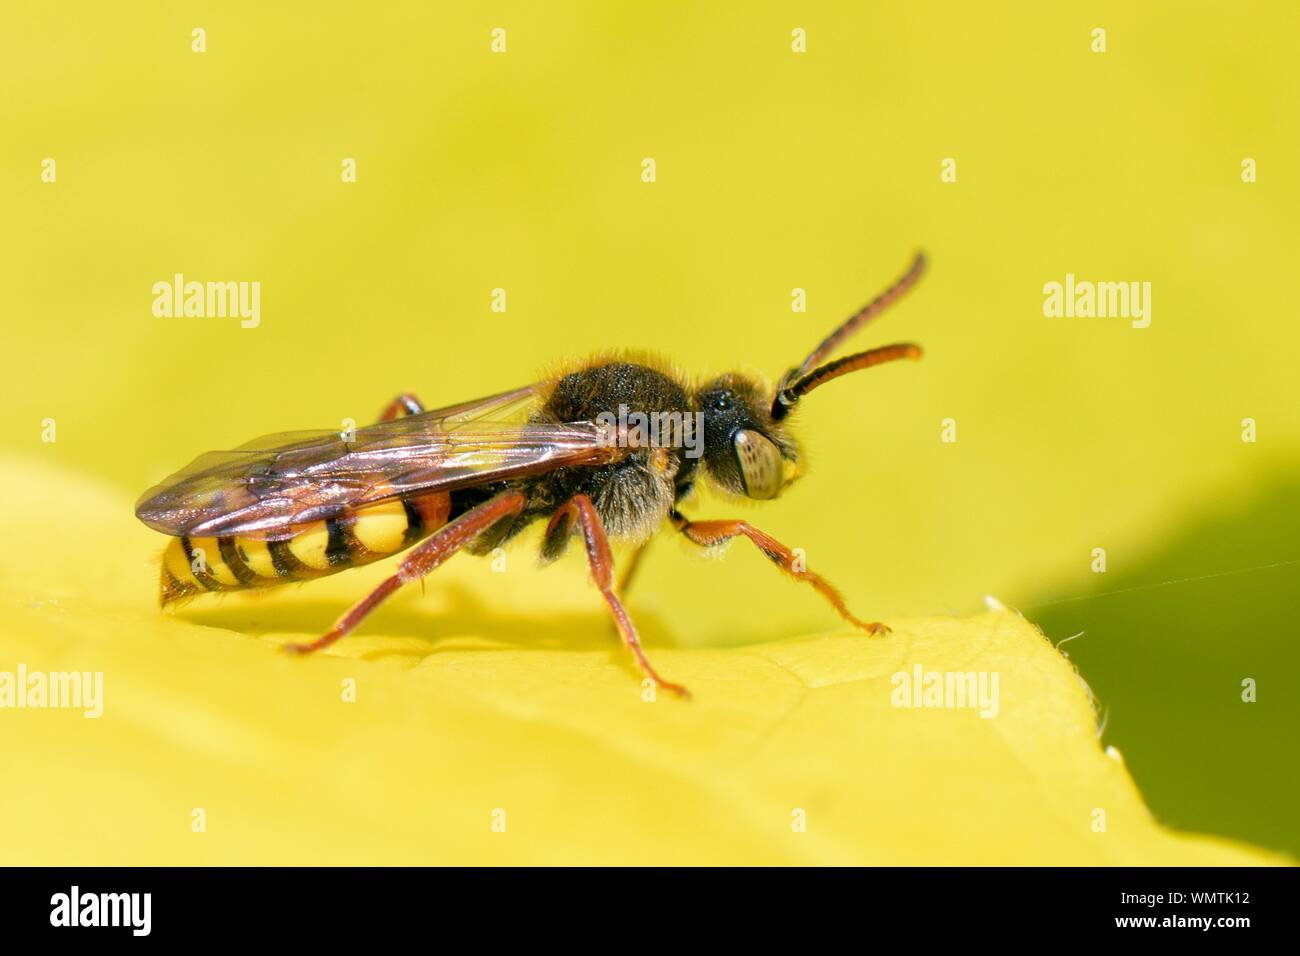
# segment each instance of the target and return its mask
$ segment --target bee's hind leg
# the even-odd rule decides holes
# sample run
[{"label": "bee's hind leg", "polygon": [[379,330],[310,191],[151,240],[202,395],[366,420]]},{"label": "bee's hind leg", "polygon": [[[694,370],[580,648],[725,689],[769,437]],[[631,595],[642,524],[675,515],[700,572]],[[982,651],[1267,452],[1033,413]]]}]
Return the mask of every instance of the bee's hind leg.
[{"label": "bee's hind leg", "polygon": [[548,539],[564,524],[571,528],[575,519],[580,523],[593,579],[604,597],[624,642],[635,658],[641,670],[661,688],[684,698],[690,698],[690,693],[684,686],[664,680],[651,665],[645,654],[634,626],[613,588],[613,559],[607,535],[593,503],[587,495],[579,493],[573,496],[554,513],[546,532]]},{"label": "bee's hind leg", "polygon": [[421,579],[475,538],[501,520],[519,515],[526,503],[525,494],[509,490],[471,509],[441,528],[416,548],[401,562],[396,573],[385,580],[344,614],[326,634],[309,643],[285,645],[287,652],[310,653],[329,646],[348,634],[376,607],[404,584]]},{"label": "bee's hind leg", "polygon": [[831,604],[844,620],[871,635],[889,634],[889,628],[882,623],[862,621],[849,612],[839,591],[818,575],[806,569],[794,552],[769,535],[741,520],[690,521],[675,510],[671,516],[672,524],[690,540],[701,547],[718,545],[738,535],[743,535],[753,542],[771,561],[788,574],[811,585]]},{"label": "bee's hind leg", "polygon": [[425,409],[421,402],[412,393],[401,393],[386,406],[382,412],[379,421],[384,422],[392,420],[405,415],[414,415],[422,413]]}]

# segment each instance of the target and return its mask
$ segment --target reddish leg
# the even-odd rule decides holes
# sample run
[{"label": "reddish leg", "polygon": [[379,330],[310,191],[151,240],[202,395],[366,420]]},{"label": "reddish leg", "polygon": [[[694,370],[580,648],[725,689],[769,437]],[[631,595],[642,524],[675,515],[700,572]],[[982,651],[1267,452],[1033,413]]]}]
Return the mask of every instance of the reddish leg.
[{"label": "reddish leg", "polygon": [[555,512],[547,529],[547,535],[561,523],[571,527],[575,520],[580,522],[593,578],[605,599],[624,642],[635,658],[642,671],[663,689],[685,698],[691,697],[689,691],[683,686],[664,680],[656,671],[646,657],[633,624],[613,590],[613,561],[608,538],[592,501],[584,494],[576,494]]},{"label": "reddish leg", "polygon": [[647,540],[636,548],[629,557],[625,567],[618,581],[617,592],[621,597],[626,597],[631,585],[642,562],[645,553],[651,541]]},{"label": "reddish leg", "polygon": [[403,585],[424,577],[482,532],[501,520],[519,514],[527,501],[519,491],[503,493],[477,506],[441,528],[416,548],[401,562],[396,573],[383,581],[369,594],[345,613],[325,635],[310,643],[285,645],[286,650],[297,653],[310,653],[329,646],[349,633],[376,607]]},{"label": "reddish leg", "polygon": [[847,622],[874,635],[886,634],[890,629],[882,623],[862,621],[849,612],[842,597],[835,588],[815,573],[796,567],[796,558],[791,550],[767,534],[740,520],[727,520],[694,522],[675,512],[672,517],[673,525],[693,542],[703,547],[720,544],[738,535],[745,536],[782,570],[799,580],[806,581],[833,605],[836,610]]},{"label": "reddish leg", "polygon": [[381,414],[379,421],[383,422],[392,420],[404,415],[413,415],[422,413],[425,409],[418,399],[412,393],[401,393],[386,406]]}]

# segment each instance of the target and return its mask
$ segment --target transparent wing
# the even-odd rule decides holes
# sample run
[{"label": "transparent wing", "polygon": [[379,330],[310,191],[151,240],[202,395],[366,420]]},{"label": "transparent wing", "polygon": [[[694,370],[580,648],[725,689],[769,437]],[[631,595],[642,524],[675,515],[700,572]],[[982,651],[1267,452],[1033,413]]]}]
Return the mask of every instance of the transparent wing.
[{"label": "transparent wing", "polygon": [[531,422],[526,419],[536,405],[537,385],[487,398],[363,427],[348,437],[331,431],[282,433],[263,437],[234,450],[207,453],[142,495],[135,513],[148,526],[169,535],[212,536],[241,535],[273,539],[290,537],[308,523],[336,517],[352,509],[413,493],[452,490],[574,465],[596,465],[611,460],[615,454],[602,427],[590,422],[561,423]]}]

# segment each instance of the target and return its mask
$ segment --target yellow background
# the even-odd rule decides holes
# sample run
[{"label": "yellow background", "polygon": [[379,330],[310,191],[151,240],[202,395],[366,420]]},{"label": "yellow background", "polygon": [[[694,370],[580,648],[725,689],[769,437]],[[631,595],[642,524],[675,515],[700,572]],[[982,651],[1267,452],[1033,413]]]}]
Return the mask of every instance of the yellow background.
[{"label": "yellow background", "polygon": [[[1053,640],[1087,630],[1067,647],[1109,712],[1108,730],[1163,821],[1297,850],[1300,833],[1280,808],[1295,802],[1296,654],[1290,610],[1295,564],[1196,584],[1152,584],[1294,560],[1300,432],[1293,378],[1300,336],[1293,313],[1300,82],[1292,66],[1300,12],[1277,4],[866,4],[626,5],[240,4],[22,5],[6,11],[0,46],[0,302],[5,338],[3,445],[12,476],[60,475],[123,519],[84,535],[83,501],[44,497],[25,538],[6,538],[9,567],[43,567],[38,551],[62,557],[40,581],[9,574],[10,634],[0,634],[0,669],[41,648],[16,633],[29,601],[72,595],[97,608],[89,581],[140,582],[102,605],[151,615],[158,538],[131,526],[129,504],[140,491],[200,452],[272,431],[367,420],[400,389],[438,405],[522,384],[556,359],[612,346],[654,349],[699,374],[740,366],[776,376],[925,248],[932,266],[919,287],[855,345],[919,340],[927,358],[838,382],[808,400],[797,421],[813,468],[788,497],[742,514],[797,548],[868,618],[969,614],[991,593],[1045,623]],[[653,645],[713,649],[829,630],[837,621],[811,594],[776,580],[767,562],[741,545],[711,563],[668,541],[653,550],[630,606]],[[245,634],[320,630],[383,572],[373,568],[259,602],[197,603],[180,618],[208,627],[216,661]],[[1152,282],[1153,324],[1043,318],[1041,286],[1070,272],[1082,279]],[[179,272],[191,279],[260,281],[262,324],[152,317],[152,284]],[[577,646],[606,628],[576,553],[544,573],[517,551],[505,587],[560,599]],[[437,648],[437,579],[376,615],[373,631]],[[82,727],[24,715],[21,731],[54,762],[88,747]],[[158,637],[132,646],[144,681],[167,685],[191,652]],[[92,813],[34,780],[20,785],[29,833],[53,834],[40,808]],[[501,579],[458,567],[458,599],[490,619]],[[416,765],[456,731],[428,727],[383,756]],[[254,829],[220,860],[292,860]],[[202,790],[206,772],[179,760],[150,770],[165,786]],[[1074,601],[1068,618],[1055,601],[1131,587],[1164,603]],[[253,698],[246,734],[277,736],[276,704]],[[508,625],[524,646],[531,626],[564,645],[542,606]],[[272,688],[300,673],[263,654],[240,665],[276,669]],[[1254,711],[1237,701],[1243,676],[1261,686]],[[735,504],[703,501],[692,514],[727,518]],[[287,812],[266,775],[267,820]],[[394,683],[392,721],[417,689]],[[316,767],[322,785],[346,789],[349,777]],[[792,288],[808,289],[808,313],[790,312]],[[491,53],[490,30],[505,27],[509,51]],[[792,28],[807,29],[808,53],[791,53]],[[636,687],[616,647],[603,660]],[[1242,443],[1240,421],[1257,419],[1259,442]],[[1242,158],[1258,161],[1258,183],[1241,182]],[[489,310],[495,287],[508,290],[508,313]],[[356,158],[358,182],[340,182],[343,158]],[[958,442],[940,442],[942,419],[957,420]],[[958,182],[939,181],[943,158],[956,159]],[[1108,552],[1106,576],[1090,571],[1095,547]],[[1090,52],[1093,28],[1107,29],[1107,52]],[[192,28],[206,29],[207,53],[191,52]],[[43,158],[57,160],[57,183],[40,181]],[[640,181],[642,158],[656,159],[657,182]],[[57,420],[57,443],[40,442],[44,418]],[[28,507],[21,483],[8,506]]]}]

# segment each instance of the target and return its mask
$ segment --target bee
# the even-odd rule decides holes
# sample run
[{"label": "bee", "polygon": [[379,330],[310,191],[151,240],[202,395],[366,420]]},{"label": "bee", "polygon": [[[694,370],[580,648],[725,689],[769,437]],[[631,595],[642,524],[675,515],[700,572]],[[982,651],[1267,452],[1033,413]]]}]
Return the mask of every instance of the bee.
[{"label": "bee", "polygon": [[[887,626],[851,615],[839,592],[776,539],[743,520],[693,520],[678,510],[698,482],[747,499],[770,500],[782,493],[799,475],[800,449],[788,421],[804,396],[835,378],[891,361],[921,357],[917,344],[892,344],[828,361],[834,351],[918,282],[926,262],[921,254],[892,286],[834,329],[801,363],[781,376],[774,387],[737,371],[693,384],[658,360],[620,354],[592,359],[530,385],[457,405],[427,410],[409,393],[387,405],[377,423],[348,431],[292,432],[266,436],[232,451],[207,453],[141,495],[135,514],[145,525],[170,537],[162,558],[160,603],[164,606],[207,592],[226,592],[310,580],[409,551],[393,573],[342,615],[326,633],[310,643],[287,645],[299,654],[317,651],[343,638],[402,585],[422,579],[458,551],[489,554],[533,523],[546,520],[540,555],[543,564],[556,560],[574,537],[581,537],[591,573],[622,639],[642,672],[663,690],[688,697],[687,688],[664,679],[649,662],[622,600],[647,540],[665,524],[702,548],[740,537],[749,539],[783,572],[817,590],[848,623],[873,635],[888,633]],[[622,582],[616,585],[610,539],[636,547]]]}]

